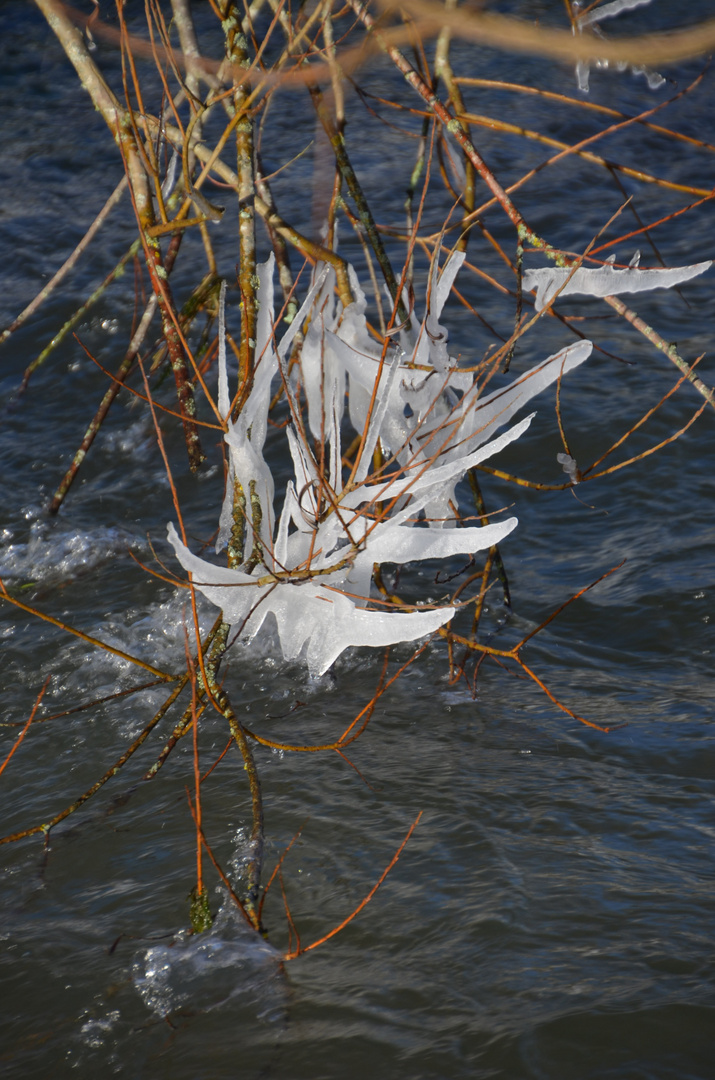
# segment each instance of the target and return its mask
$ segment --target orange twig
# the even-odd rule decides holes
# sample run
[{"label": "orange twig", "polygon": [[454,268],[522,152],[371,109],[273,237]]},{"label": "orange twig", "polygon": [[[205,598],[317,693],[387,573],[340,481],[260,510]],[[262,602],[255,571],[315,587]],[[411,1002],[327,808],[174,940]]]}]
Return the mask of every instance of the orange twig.
[{"label": "orange twig", "polygon": [[289,960],[294,958],[319,946],[337,934],[357,916],[370,901],[384,881],[390,871],[396,863],[420,820],[423,811],[420,811],[408,831],[404,839],[386,868],[372,889],[354,910],[336,927],[319,939],[304,947],[285,954],[284,959]]},{"label": "orange twig", "polygon": [[43,686],[38,695],[30,715],[27,721],[8,754],[0,767],[0,775],[4,771],[13,755],[19,747],[23,740],[32,723],[43,696],[52,676],[48,675]]},{"label": "orange twig", "polygon": [[295,842],[300,836],[305,825],[305,821],[295,834],[281,855],[263,891],[258,907],[258,914],[259,920],[261,919],[264,903],[269,890],[276,876],[280,872],[282,864],[285,858]]}]

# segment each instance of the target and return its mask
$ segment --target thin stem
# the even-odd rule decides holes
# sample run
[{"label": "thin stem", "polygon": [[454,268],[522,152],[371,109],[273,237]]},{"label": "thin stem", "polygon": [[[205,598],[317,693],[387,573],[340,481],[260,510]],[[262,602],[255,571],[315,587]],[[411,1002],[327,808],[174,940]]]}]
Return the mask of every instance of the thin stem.
[{"label": "thin stem", "polygon": [[0,345],[32,315],[38,310],[41,305],[68,274],[104,223],[112,210],[118,203],[127,187],[127,179],[124,175],[79,243],[71,254],[50,280],[27,306],[0,335]]}]

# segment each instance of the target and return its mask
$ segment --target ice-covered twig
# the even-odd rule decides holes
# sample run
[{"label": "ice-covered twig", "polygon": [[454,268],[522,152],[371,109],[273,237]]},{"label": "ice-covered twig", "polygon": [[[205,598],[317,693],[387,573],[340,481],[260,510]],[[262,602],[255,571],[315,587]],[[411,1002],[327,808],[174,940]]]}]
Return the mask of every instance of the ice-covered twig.
[{"label": "ice-covered twig", "polygon": [[[254,637],[270,614],[275,622],[284,659],[293,660],[303,655],[312,673],[323,674],[350,645],[379,647],[413,640],[435,632],[456,614],[452,605],[396,612],[369,608],[373,565],[388,562],[398,564],[473,554],[500,544],[516,526],[516,517],[483,526],[445,529],[456,487],[468,470],[495,454],[526,431],[532,416],[497,434],[529,399],[590,355],[590,341],[568,347],[519,377],[514,383],[481,399],[473,374],[461,371],[448,353],[448,333],[439,319],[464,255],[450,259],[439,277],[436,265],[430,275],[426,314],[386,357],[369,336],[365,316],[365,298],[351,268],[350,272],[354,302],[344,309],[334,296],[334,274],[318,268],[306,303],[277,348],[272,337],[274,259],[259,267],[256,367],[250,392],[236,420],[231,417],[225,349],[219,349],[219,411],[226,422],[229,468],[217,550],[227,541],[235,521],[235,486],[245,494],[243,562],[221,567],[191,553],[170,524],[167,535],[178,559],[198,590],[223,611],[224,619],[246,638]],[[288,483],[278,521],[273,507],[274,482],[263,454],[273,378],[280,372],[286,383],[292,418],[286,432],[295,477]],[[301,352],[300,377],[306,399],[309,429],[318,449],[308,445],[295,394],[283,361],[296,327],[310,317]],[[361,458],[344,487],[340,434],[346,389],[349,393],[350,419],[363,437]],[[396,461],[387,475],[371,475],[372,454],[379,440]]]},{"label": "ice-covered twig", "polygon": [[[598,27],[601,22],[620,14],[649,4],[652,0],[613,0],[611,2],[587,11],[582,15],[578,15],[577,8],[584,5],[573,4],[576,12],[575,32],[581,33],[586,27],[591,27],[600,37],[604,36]],[[642,75],[646,78],[649,89],[654,90],[659,89],[666,81],[663,76],[640,65],[629,65],[624,61],[614,63],[615,69],[620,72],[629,70],[635,75]],[[590,63],[581,59],[576,66],[576,76],[579,89],[584,93],[589,93]],[[596,68],[608,69],[611,64],[608,60],[596,60]]]},{"label": "ice-covered twig", "polygon": [[612,2],[593,8],[582,15],[577,15],[578,23],[581,28],[598,23],[615,16],[623,12],[635,9],[650,4],[651,0],[612,0]]}]

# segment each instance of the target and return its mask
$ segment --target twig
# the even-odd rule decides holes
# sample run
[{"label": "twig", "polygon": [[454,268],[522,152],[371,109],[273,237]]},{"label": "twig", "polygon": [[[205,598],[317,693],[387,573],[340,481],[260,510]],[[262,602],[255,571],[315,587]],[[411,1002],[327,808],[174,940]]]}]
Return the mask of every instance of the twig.
[{"label": "twig", "polygon": [[51,678],[49,674],[37,697],[32,710],[28,719],[15,741],[9,752],[0,766],[0,775],[2,774],[12,757],[23,741],[27,732],[35,719],[35,716]]},{"label": "twig", "polygon": [[108,287],[123,274],[127,263],[136,256],[140,248],[140,241],[135,240],[116,265],[87,299],[62,326],[45,348],[41,352],[26,368],[17,394],[24,393],[33,374],[47,359],[66,337],[82,320],[89,311],[101,298]]},{"label": "twig", "polygon": [[374,886],[355,909],[337,926],[317,940],[302,948],[299,943],[294,950],[285,954],[284,959],[291,960],[317,947],[336,935],[356,917],[371,900],[399,858],[421,818],[424,811],[420,811],[410,827],[405,837],[389,863]]},{"label": "twig", "polygon": [[125,175],[110,196],[89,228],[72,253],[51,279],[40,291],[31,302],[0,335],[0,345],[12,335],[30,316],[34,314],[74,266],[104,223],[111,211],[118,203],[127,186],[127,179]]},{"label": "twig", "polygon": [[679,354],[675,344],[666,342],[662,336],[622,302],[617,296],[605,296],[604,301],[633,326],[654,345],[681,371],[686,378],[714,409],[715,407],[715,395],[712,389],[709,389],[693,371],[691,366]]}]

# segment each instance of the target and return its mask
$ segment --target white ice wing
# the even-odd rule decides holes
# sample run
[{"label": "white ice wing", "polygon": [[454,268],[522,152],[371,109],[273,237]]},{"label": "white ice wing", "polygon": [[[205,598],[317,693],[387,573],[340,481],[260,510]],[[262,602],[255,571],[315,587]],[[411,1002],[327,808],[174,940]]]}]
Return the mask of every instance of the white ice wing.
[{"label": "white ice wing", "polygon": [[371,398],[371,393],[356,380],[350,380],[350,386],[348,402],[348,406],[350,421],[355,431],[358,432],[362,431],[366,422]]},{"label": "white ice wing", "polygon": [[[358,608],[346,597],[337,592],[320,589],[314,602],[321,605],[319,621],[308,643],[307,660],[309,669],[314,676],[323,674],[346,648],[353,646],[381,647],[415,640],[433,633],[452,618],[456,611],[452,608],[440,608],[423,612],[389,613]],[[328,615],[324,614],[324,608],[328,608]]]},{"label": "white ice wing", "polygon": [[[216,551],[220,551],[229,538],[234,522],[235,480],[239,482],[245,501],[244,532],[244,549],[246,556],[250,555],[254,545],[252,499],[258,498],[261,508],[261,524],[259,540],[270,548],[272,541],[273,515],[273,477],[262,457],[255,454],[249,442],[235,443],[229,443],[229,465],[226,481],[226,489],[219,522],[219,532],[216,543]],[[227,443],[234,433],[229,432],[226,436]]]},{"label": "white ice wing", "polygon": [[481,463],[499,452],[522,435],[530,425],[535,413],[531,413],[512,427],[497,437],[479,445],[471,453],[464,454],[465,445],[459,447],[459,453],[452,449],[447,457],[445,464],[424,469],[418,483],[412,490],[420,493],[413,496],[413,501],[410,505],[410,510],[419,505],[426,509],[427,501],[433,497],[435,490],[445,491],[455,486],[468,470]]},{"label": "white ice wing", "polygon": [[[422,509],[433,526],[433,535],[438,535],[445,525],[456,525],[449,503],[456,501],[455,489],[468,470],[499,451],[526,431],[535,414],[532,414],[497,438],[468,455],[457,458],[441,466],[430,466],[428,462],[421,463],[410,472],[394,481],[388,481],[380,485],[370,485],[349,493],[342,500],[344,508],[371,505],[399,499],[398,507],[390,518],[375,529],[374,533],[379,537],[381,529],[395,527],[414,520]],[[365,532],[357,532],[359,525],[368,519],[359,516],[354,522],[348,522],[354,540],[361,541]],[[460,544],[459,538],[443,539],[445,553],[450,544]],[[379,562],[383,557],[376,547],[372,562]],[[479,542],[486,541],[489,534],[479,530]],[[397,561],[391,556],[384,556],[385,561]],[[499,543],[498,539],[485,544]],[[455,530],[461,534],[466,530]],[[512,524],[504,534],[511,530]],[[506,527],[504,522],[499,528]]]},{"label": "white ice wing", "polygon": [[395,479],[378,484],[362,485],[354,490],[342,494],[341,507],[352,509],[384,503],[409,494],[411,498],[410,505],[389,519],[395,525],[415,515],[434,494],[435,489],[440,489],[458,482],[468,470],[497,453],[527,430],[535,414],[531,414],[495,439],[468,454],[459,456],[440,465],[431,465],[427,462],[422,462]]},{"label": "white ice wing", "polygon": [[299,512],[294,518],[294,522],[297,528],[303,530],[314,527],[318,512],[316,493],[319,489],[319,481],[317,469],[312,457],[290,425],[286,430],[290,451],[293,463],[298,506]]},{"label": "white ice wing", "polygon": [[[315,551],[324,546],[321,538],[316,535],[314,528],[308,525],[300,507],[293,482],[289,481],[287,485],[283,508],[280,516],[273,554],[274,558],[272,569],[277,572],[288,571],[305,566],[312,555],[312,564],[316,564]],[[291,523],[296,527],[294,531],[290,532]],[[331,549],[335,546],[333,542]]]},{"label": "white ice wing", "polygon": [[349,282],[354,299],[353,303],[344,309],[339,325],[336,330],[342,340],[347,344],[359,350],[370,346],[371,339],[367,329],[366,313],[367,307],[366,298],[353,267],[349,264],[348,269]]},{"label": "white ice wing", "polygon": [[[453,458],[451,475],[445,473],[445,482],[430,485],[425,493],[418,497],[417,503],[410,502],[410,510],[415,505],[420,505],[427,519],[438,529],[455,529],[457,524],[453,508],[457,504],[456,487],[470,468],[496,453],[526,430],[535,414],[532,414],[497,438],[483,444],[482,439],[484,432],[480,431],[470,437],[468,431],[462,439],[456,441],[456,445],[460,447],[460,457],[455,448],[447,451],[445,455],[448,459]],[[473,445],[475,441],[479,444],[476,450],[466,456],[461,456],[461,451]],[[487,434],[491,434],[502,422],[498,415],[496,420],[490,424]],[[520,405],[514,405],[513,413]],[[427,475],[430,479],[432,474],[428,471]]]},{"label": "white ice wing", "polygon": [[[408,454],[400,452],[405,448],[412,455],[419,451],[419,446],[432,432],[436,432],[432,453],[450,441],[450,428],[456,427],[459,422],[454,410],[459,408],[460,398],[452,392],[451,383],[454,376],[447,371],[439,372],[433,368],[430,373],[420,381],[414,378],[414,372],[406,373],[400,388],[404,411],[410,416],[408,430],[399,443],[395,440],[391,445],[392,452],[400,455],[400,461],[406,460]],[[467,386],[472,387],[474,379],[470,378]]]},{"label": "white ice wing", "polygon": [[240,571],[213,565],[192,554],[180,540],[171,522],[168,527],[168,538],[182,567],[191,574],[194,586],[213,604],[222,610],[225,621],[232,626],[240,626],[243,637],[250,639],[259,631],[268,614],[272,612],[276,618],[283,654],[286,659],[293,659],[299,654],[303,645],[314,631],[323,610],[315,605],[315,588],[309,581],[303,585],[293,585],[285,582],[258,585],[255,578]]},{"label": "white ice wing", "polygon": [[[270,384],[277,367],[277,362],[270,338],[273,309],[273,276],[274,258],[272,254],[268,261],[259,267],[259,314],[257,330],[257,355],[259,359],[251,392],[236,424],[229,418],[230,400],[227,375],[224,312],[225,282],[222,286],[219,316],[219,387],[218,392],[219,412],[229,422],[225,440],[229,446],[229,458],[225,493],[221,511],[215,549],[217,553],[227,544],[233,525],[234,481],[237,476],[250,506],[250,494],[252,481],[259,494],[263,513],[262,540],[270,543],[273,520],[273,481],[262,455],[267,426],[267,417],[270,400]],[[250,552],[252,545],[252,526],[249,520],[247,524],[246,549]]]},{"label": "white ice wing", "polygon": [[[327,285],[334,286],[335,276],[332,267],[324,287],[314,304],[312,317],[302,349],[301,368],[309,414],[309,426],[314,437],[322,438],[335,417],[341,422],[344,411],[346,380],[346,361],[354,356],[359,360],[362,354],[372,358],[377,348],[368,333],[365,315],[366,300],[353,269],[350,265],[348,273],[355,301],[343,310],[335,305],[331,295],[329,306],[326,300]],[[364,386],[369,378],[366,370],[360,374]],[[375,378],[373,370],[370,392]],[[353,424],[358,417],[353,417],[351,412]],[[349,405],[353,408],[352,397]]]},{"label": "white ice wing", "polygon": [[472,554],[498,544],[511,533],[519,521],[513,517],[503,522],[495,523],[482,527],[445,530],[428,527],[413,527],[406,525],[390,526],[389,522],[375,529],[375,535],[368,537],[366,549],[358,558],[380,563],[388,562],[400,565],[428,559],[442,559],[459,554]]},{"label": "white ice wing", "polygon": [[348,342],[344,340],[342,335],[326,330],[324,347],[327,352],[333,355],[337,363],[341,365],[348,374],[351,381],[351,391],[353,381],[371,393],[372,389],[380,371],[380,352],[375,344],[368,341],[361,343]]},{"label": "white ice wing", "polygon": [[323,289],[331,268],[323,266],[320,272],[314,275],[314,280],[304,301],[290,325],[288,329],[283,336],[278,346],[278,354],[281,358],[285,358],[292,343],[297,333],[302,327],[313,305],[315,298],[319,291]]},{"label": "white ice wing", "polygon": [[[454,458],[481,446],[488,451],[488,456],[498,451],[503,444],[501,439],[490,441],[498,429],[511,420],[521,408],[559,378],[583,363],[591,354],[593,344],[589,341],[581,341],[565,348],[523,374],[508,386],[493,392],[483,398],[476,398],[477,386],[472,393],[466,394],[453,414],[453,419],[459,421],[452,428],[451,441],[445,453],[446,458]],[[457,476],[450,482],[444,484],[424,506],[426,517],[441,527],[452,527],[456,524],[450,504],[456,502],[455,488],[462,476]],[[444,433],[438,430],[422,440],[421,449],[426,458],[444,439]],[[513,438],[513,428],[506,434]]]},{"label": "white ice wing", "polygon": [[257,590],[254,578],[240,571],[214,565],[193,554],[180,540],[173,523],[168,523],[167,536],[179,562],[186,571],[191,574],[195,587],[212,603],[223,610],[226,620],[233,625],[242,624],[257,599]]},{"label": "white ice wing", "polygon": [[355,558],[347,569],[343,589],[346,595],[360,608],[365,607],[370,597],[374,564],[368,555],[364,558],[359,555]]},{"label": "white ice wing", "polygon": [[437,260],[435,259],[432,272],[427,305],[427,314],[424,325],[428,341],[430,362],[440,372],[444,372],[449,364],[447,345],[448,335],[446,330],[439,322],[442,310],[449,296],[455,279],[466,257],[466,252],[454,252],[445,265],[439,278]]},{"label": "white ice wing", "polygon": [[318,628],[322,614],[320,604],[316,597],[316,589],[309,581],[301,585],[285,583],[270,590],[265,590],[265,595],[246,626],[245,635],[249,640],[258,632],[268,614],[273,614],[276,624],[283,658],[289,661],[299,658],[303,648]]},{"label": "white ice wing", "polygon": [[469,371],[463,371],[456,367],[452,367],[450,371],[448,382],[449,387],[463,394],[467,392],[472,386],[474,382],[474,373]]},{"label": "white ice wing", "polygon": [[[409,367],[415,354],[396,352],[380,366],[380,357],[348,348],[345,343],[333,340],[334,348],[339,352],[349,378],[349,411],[351,423],[357,432],[363,431],[368,421],[373,394],[380,410],[381,419],[377,433],[381,441],[391,454],[403,454],[407,449],[415,433],[435,427],[451,410],[444,393],[449,391],[453,383],[463,392],[472,385],[472,375],[454,370],[450,374],[438,373],[433,367],[426,371]],[[374,442],[376,433],[373,427],[371,434]],[[374,389],[379,373],[379,384]],[[425,354],[425,362],[429,363],[429,358]]]},{"label": "white ice wing", "polygon": [[[321,313],[325,325],[330,329],[334,329],[342,311],[342,303],[336,298],[336,284],[337,276],[332,265],[324,278],[322,286],[313,305],[313,311]],[[317,263],[312,276],[317,280],[323,277],[322,265]]]},{"label": "white ice wing", "polygon": [[278,524],[273,553],[274,559],[274,570],[287,569],[288,540],[293,511],[298,512],[297,500],[292,480],[287,483],[283,506]]},{"label": "white ice wing", "polygon": [[347,374],[349,382],[349,412],[351,423],[357,432],[362,432],[367,424],[373,393],[376,401],[384,413],[378,436],[391,448],[402,446],[408,436],[409,429],[404,416],[405,403],[401,394],[400,379],[394,376],[402,373],[399,366],[396,372],[393,367],[397,353],[380,364],[380,354],[369,341],[361,348],[350,345],[337,335],[325,332],[325,352],[333,355]]},{"label": "white ice wing", "polygon": [[272,347],[272,333],[274,317],[274,281],[275,257],[272,251],[266,262],[258,265],[257,270],[259,285],[257,296],[258,302],[258,309],[256,323],[256,359],[259,364],[267,347]]},{"label": "white ice wing", "polygon": [[[258,313],[256,333],[256,368],[250,393],[235,424],[228,416],[229,395],[226,371],[225,338],[220,326],[219,385],[219,409],[224,408],[228,425],[225,440],[229,447],[229,464],[216,544],[217,553],[227,542],[234,523],[234,482],[238,479],[246,501],[245,539],[244,548],[249,555],[253,547],[253,517],[251,501],[252,490],[261,503],[260,539],[265,551],[270,550],[274,525],[273,506],[274,485],[272,475],[263,458],[272,381],[277,371],[278,363],[272,341],[274,257],[272,253],[268,260],[258,267]],[[223,342],[223,359],[220,353]]]},{"label": "white ice wing", "polygon": [[615,16],[625,11],[627,11],[650,4],[651,0],[612,0],[612,1],[580,16],[577,15],[577,24],[580,29],[586,26],[599,23],[604,20]]},{"label": "white ice wing", "polygon": [[537,290],[535,309],[540,311],[550,303],[558,293],[559,297],[574,294],[602,297],[627,293],[636,293],[659,288],[671,288],[703,273],[711,267],[713,261],[707,261],[687,266],[663,269],[615,268],[608,266],[593,268],[580,268],[574,272],[567,268],[551,267],[527,270],[523,277],[523,286],[526,291]]},{"label": "white ice wing", "polygon": [[[226,369],[225,333],[223,318],[223,307],[220,301],[219,320],[219,409],[223,418],[228,420],[229,430],[236,428],[242,434],[250,430],[254,448],[260,453],[265,440],[271,383],[277,371],[277,360],[272,340],[274,294],[273,279],[275,259],[272,253],[268,260],[257,268],[259,283],[257,294],[258,304],[255,351],[256,365],[251,391],[235,424],[228,417],[230,398]],[[221,298],[225,296],[225,282],[222,286]]]},{"label": "white ice wing", "polygon": [[249,438],[255,453],[261,455],[264,447],[267,431],[273,379],[277,371],[277,359],[272,348],[267,347],[255,369],[253,387],[239,419],[233,429],[238,437],[239,432],[245,437]]},{"label": "white ice wing", "polygon": [[[271,547],[274,524],[274,512],[273,508],[274,488],[273,476],[263,457],[263,450],[270,393],[270,378],[263,380],[264,400],[260,400],[261,383],[254,384],[257,400],[252,392],[237,423],[230,425],[225,437],[229,450],[230,467],[220,525],[220,539],[224,535],[227,523],[233,520],[234,478],[240,483],[246,506],[244,549],[249,556],[253,546],[253,511],[251,499],[257,497],[260,503],[261,513],[260,539],[265,549]],[[246,431],[246,422],[252,420],[250,429]],[[264,361],[267,369],[270,361],[264,356]]]},{"label": "white ice wing", "polygon": [[590,65],[587,61],[579,60],[576,65],[575,71],[578,89],[585,94],[589,93],[590,85]]},{"label": "white ice wing", "polygon": [[[567,346],[524,373],[507,386],[473,401],[471,397],[463,403],[462,410],[465,416],[466,426],[471,427],[480,444],[491,436],[494,430],[506,423],[528,402],[549,387],[561,376],[568,374],[587,360],[591,354],[593,346],[591,341],[583,340]],[[463,426],[459,433],[460,439],[464,434]]]},{"label": "white ice wing", "polygon": [[326,330],[321,324],[320,313],[314,311],[300,353],[300,367],[305,396],[308,407],[308,422],[313,438],[320,438],[323,415],[323,342]]},{"label": "white ice wing", "polygon": [[299,567],[304,567],[311,563],[311,548],[312,534],[304,532],[296,531],[287,536],[287,552],[285,562],[281,565],[277,566],[277,570],[286,569],[289,573]]},{"label": "white ice wing", "polygon": [[[330,417],[333,399],[340,396],[337,385],[342,373],[331,357],[327,356],[324,346],[325,331],[334,329],[337,320],[336,305],[334,296],[336,277],[333,268],[318,264],[315,269],[309,297],[312,303],[305,302],[279,346],[279,353],[284,381],[288,381],[287,371],[283,362],[289,345],[298,329],[310,314],[310,318],[300,353],[300,380],[302,381],[308,407],[308,422],[312,435],[319,440],[325,436],[323,425],[326,416]],[[287,390],[294,418],[299,408],[294,396],[295,381]]]},{"label": "white ice wing", "polygon": [[326,329],[321,312],[314,312],[302,346],[300,363],[305,396],[308,407],[308,419],[310,430],[315,439],[326,438],[326,421],[330,416],[334,402],[339,401],[342,409],[345,377],[340,363],[336,361],[333,351],[325,348]]},{"label": "white ice wing", "polygon": [[339,494],[342,489],[342,448],[340,427],[344,408],[344,384],[343,393],[338,392],[340,388],[336,387],[331,403],[330,424],[328,434],[328,441],[330,453],[329,478],[329,485],[332,491]]},{"label": "white ice wing", "polygon": [[497,429],[509,421],[530,400],[549,386],[561,375],[567,374],[586,360],[592,352],[592,342],[581,341],[563,349],[527,371],[512,383],[484,397],[477,397],[479,388],[476,384],[472,391],[465,395],[450,417],[449,424],[435,430],[427,426],[419,441],[423,455],[428,458],[444,445],[445,439],[449,435],[449,442],[443,453],[448,459],[468,453],[491,438]]},{"label": "white ice wing", "polygon": [[410,362],[420,367],[431,366],[439,373],[443,373],[449,364],[449,356],[447,350],[448,333],[439,321],[442,310],[451,290],[455,277],[464,261],[465,253],[458,252],[451,255],[440,276],[438,263],[436,259],[432,263],[426,298],[426,314],[421,326],[417,324],[414,310],[411,314],[412,335],[416,343],[413,348],[405,346],[410,355]]},{"label": "white ice wing", "polygon": [[253,387],[237,421],[230,422],[224,439],[230,448],[237,449],[248,443],[257,462],[263,462],[263,451],[267,429],[267,420],[271,395],[271,381],[276,365],[271,363],[271,357],[264,356],[264,360],[256,369]]},{"label": "white ice wing", "polygon": [[250,394],[233,429],[237,439],[249,438],[256,454],[261,455],[265,441],[273,380],[278,370],[278,363],[272,339],[272,330],[274,311],[274,289],[273,280],[275,259],[272,253],[268,260],[258,267],[259,286],[257,295],[258,303],[255,356],[256,362]]},{"label": "white ice wing", "polygon": [[415,639],[431,634],[455,614],[454,608],[441,608],[424,612],[388,613],[357,608],[350,598],[339,591],[309,581],[303,584],[282,583],[259,586],[255,579],[238,571],[214,566],[195,556],[184,546],[171,523],[168,527],[168,538],[182,567],[192,575],[195,587],[212,603],[221,609],[227,623],[242,627],[243,636],[250,639],[259,631],[269,613],[275,617],[283,655],[286,660],[297,659],[307,643],[307,663],[312,675],[322,675],[346,648],[353,646],[381,647]]}]

